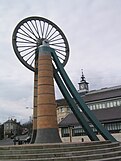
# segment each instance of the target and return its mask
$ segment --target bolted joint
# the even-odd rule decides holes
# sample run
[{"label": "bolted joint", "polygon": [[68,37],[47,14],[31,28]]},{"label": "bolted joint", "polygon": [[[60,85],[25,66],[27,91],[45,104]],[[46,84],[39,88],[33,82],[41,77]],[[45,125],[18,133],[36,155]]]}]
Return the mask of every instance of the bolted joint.
[{"label": "bolted joint", "polygon": [[49,46],[49,44],[48,39],[47,41],[46,39],[42,41],[42,45],[45,46]]}]

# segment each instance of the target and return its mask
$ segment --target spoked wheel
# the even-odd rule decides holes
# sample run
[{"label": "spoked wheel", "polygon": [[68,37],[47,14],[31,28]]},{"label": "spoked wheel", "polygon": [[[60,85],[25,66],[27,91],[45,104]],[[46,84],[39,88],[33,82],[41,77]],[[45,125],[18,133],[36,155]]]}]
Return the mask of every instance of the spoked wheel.
[{"label": "spoked wheel", "polygon": [[14,50],[19,60],[29,69],[33,71],[35,71],[35,60],[37,52],[36,52],[39,46],[43,44],[42,43],[44,40],[48,42],[50,47],[54,49],[60,61],[63,65],[63,66],[67,63],[69,55],[69,47],[68,42],[64,34],[58,26],[49,20],[41,17],[29,17],[24,19],[16,26],[16,27],[13,33],[12,42]]}]

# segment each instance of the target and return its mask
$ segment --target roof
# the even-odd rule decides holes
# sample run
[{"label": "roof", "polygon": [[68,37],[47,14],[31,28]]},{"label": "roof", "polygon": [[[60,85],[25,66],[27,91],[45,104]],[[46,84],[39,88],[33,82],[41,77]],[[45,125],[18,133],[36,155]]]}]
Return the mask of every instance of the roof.
[{"label": "roof", "polygon": [[117,97],[121,97],[121,86],[114,86],[116,87],[104,88],[103,88],[99,90],[91,91],[87,93],[83,96],[84,101],[87,102],[95,101],[99,100],[110,99]]},{"label": "roof", "polygon": [[9,123],[16,124],[20,125],[20,122],[16,122],[16,119],[12,120],[14,119],[8,119],[7,121],[2,124],[5,124]]},{"label": "roof", "polygon": [[[94,90],[90,91],[84,95],[81,96],[84,100],[86,103],[92,102],[94,101],[98,101],[102,100],[115,98],[120,97],[121,97],[121,85],[119,86],[111,87],[107,88],[103,88],[99,90]],[[62,106],[67,105],[67,103],[64,98],[62,99],[56,100],[57,104],[57,106]],[[81,93],[79,94],[81,95]]]},{"label": "roof", "polygon": [[[93,110],[92,111],[97,118],[100,122],[105,123],[110,122],[121,121],[121,107],[113,107],[111,108],[107,108],[103,109]],[[59,127],[66,127],[74,125],[72,126],[78,126],[80,125],[78,121],[73,113],[68,114],[59,124]],[[83,112],[82,114],[85,118],[86,120],[87,121],[88,121],[86,117],[84,116]]]},{"label": "roof", "polygon": [[63,98],[61,99],[56,100],[57,106],[62,106],[67,105],[67,103],[65,99]]}]

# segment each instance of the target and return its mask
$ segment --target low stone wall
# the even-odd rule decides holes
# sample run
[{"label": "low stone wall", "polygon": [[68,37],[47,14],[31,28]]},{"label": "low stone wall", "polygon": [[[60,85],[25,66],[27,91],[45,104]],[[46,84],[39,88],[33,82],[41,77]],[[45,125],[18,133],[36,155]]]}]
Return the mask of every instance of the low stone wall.
[{"label": "low stone wall", "polygon": [[[72,142],[90,142],[90,140],[88,136],[76,136],[72,137]],[[117,141],[121,142],[121,133],[116,133],[111,135],[115,137]],[[65,142],[70,142],[70,137],[61,137],[62,141]],[[101,135],[97,135],[100,141],[104,141],[103,137]]]}]

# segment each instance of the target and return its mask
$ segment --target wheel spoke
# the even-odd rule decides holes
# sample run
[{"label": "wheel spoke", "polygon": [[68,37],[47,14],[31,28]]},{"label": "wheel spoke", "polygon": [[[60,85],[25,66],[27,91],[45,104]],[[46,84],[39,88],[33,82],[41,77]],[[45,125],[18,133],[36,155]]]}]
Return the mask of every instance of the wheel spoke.
[{"label": "wheel spoke", "polygon": [[34,47],[28,47],[28,48],[21,50],[18,51],[21,52],[21,53],[31,49]]},{"label": "wheel spoke", "polygon": [[37,39],[38,38],[33,31],[32,33],[31,30],[24,25],[23,25],[33,36]]},{"label": "wheel spoke", "polygon": [[44,36],[44,32],[45,26],[45,22],[43,22],[43,26],[42,35],[42,39]]},{"label": "wheel spoke", "polygon": [[35,21],[36,29],[36,30],[38,34],[39,38],[41,38],[40,35],[39,30],[37,25],[37,21]]},{"label": "wheel spoke", "polygon": [[48,28],[49,30],[49,24],[47,24],[47,30],[46,28],[45,38],[47,38]]},{"label": "wheel spoke", "polygon": [[51,32],[53,28],[53,26],[51,26],[51,28],[46,36],[47,40],[48,38],[48,37]]},{"label": "wheel spoke", "polygon": [[[36,42],[31,41],[27,39],[17,36],[18,39],[25,40],[22,42],[26,42],[36,44]],[[18,40],[15,41],[18,42]]]},{"label": "wheel spoke", "polygon": [[[20,35],[22,35],[21,40],[22,38],[26,40],[26,39],[34,40],[34,42],[36,42],[36,39],[34,39],[31,37],[30,36],[20,32],[20,31],[18,32],[19,36],[16,36],[20,38],[20,37],[19,37]],[[23,37],[24,36],[24,38]],[[25,38],[27,38],[25,39]]]},{"label": "wheel spoke", "polygon": [[31,63],[29,64],[32,65],[33,64],[35,60],[35,55]]},{"label": "wheel spoke", "polygon": [[25,31],[21,28],[20,28],[25,34],[26,35],[30,38],[36,41],[37,40],[32,37]]},{"label": "wheel spoke", "polygon": [[59,41],[64,39],[60,38],[57,38],[59,39],[49,40],[49,42]]},{"label": "wheel spoke", "polygon": [[57,43],[49,43],[49,45],[54,45],[63,44],[64,46],[64,42],[59,42]]},{"label": "wheel spoke", "polygon": [[35,46],[30,45],[24,46],[19,46],[18,44],[18,48],[30,47],[37,47]]},{"label": "wheel spoke", "polygon": [[50,37],[52,37],[57,31],[56,30],[47,38],[50,40],[51,40]]},{"label": "wheel spoke", "polygon": [[64,60],[62,57],[58,56],[59,59]]},{"label": "wheel spoke", "polygon": [[[28,24],[30,23],[26,23],[29,28],[30,33],[33,35],[34,35],[35,38],[37,38],[37,37],[33,31],[30,25]],[[30,22],[31,24],[31,21]],[[37,39],[35,39],[35,40],[36,40]]]},{"label": "wheel spoke", "polygon": [[25,43],[35,44],[35,43],[28,41],[18,41],[18,40],[15,42],[20,43],[24,43],[27,44]]},{"label": "wheel spoke", "polygon": [[41,35],[43,39],[43,35],[42,32],[43,34],[42,29],[41,20],[39,23],[40,25]]},{"label": "wheel spoke", "polygon": [[55,36],[50,39],[50,41],[54,39],[59,36],[61,35],[59,34]]},{"label": "wheel spoke", "polygon": [[65,55],[57,50],[56,51],[57,53],[65,57],[67,55]]},{"label": "wheel spoke", "polygon": [[34,50],[30,51],[21,57],[23,57],[23,58],[27,56],[33,52],[35,50],[33,49]]},{"label": "wheel spoke", "polygon": [[25,61],[28,62],[30,60],[35,53],[34,53]]},{"label": "wheel spoke", "polygon": [[31,22],[31,23],[36,32],[38,36],[38,37],[34,34],[38,40],[39,36],[36,28],[32,21]]},{"label": "wheel spoke", "polygon": [[57,49],[54,50],[58,51],[65,52],[65,50]]},{"label": "wheel spoke", "polygon": [[59,45],[53,44],[49,44],[56,47],[65,48],[67,47]]}]

